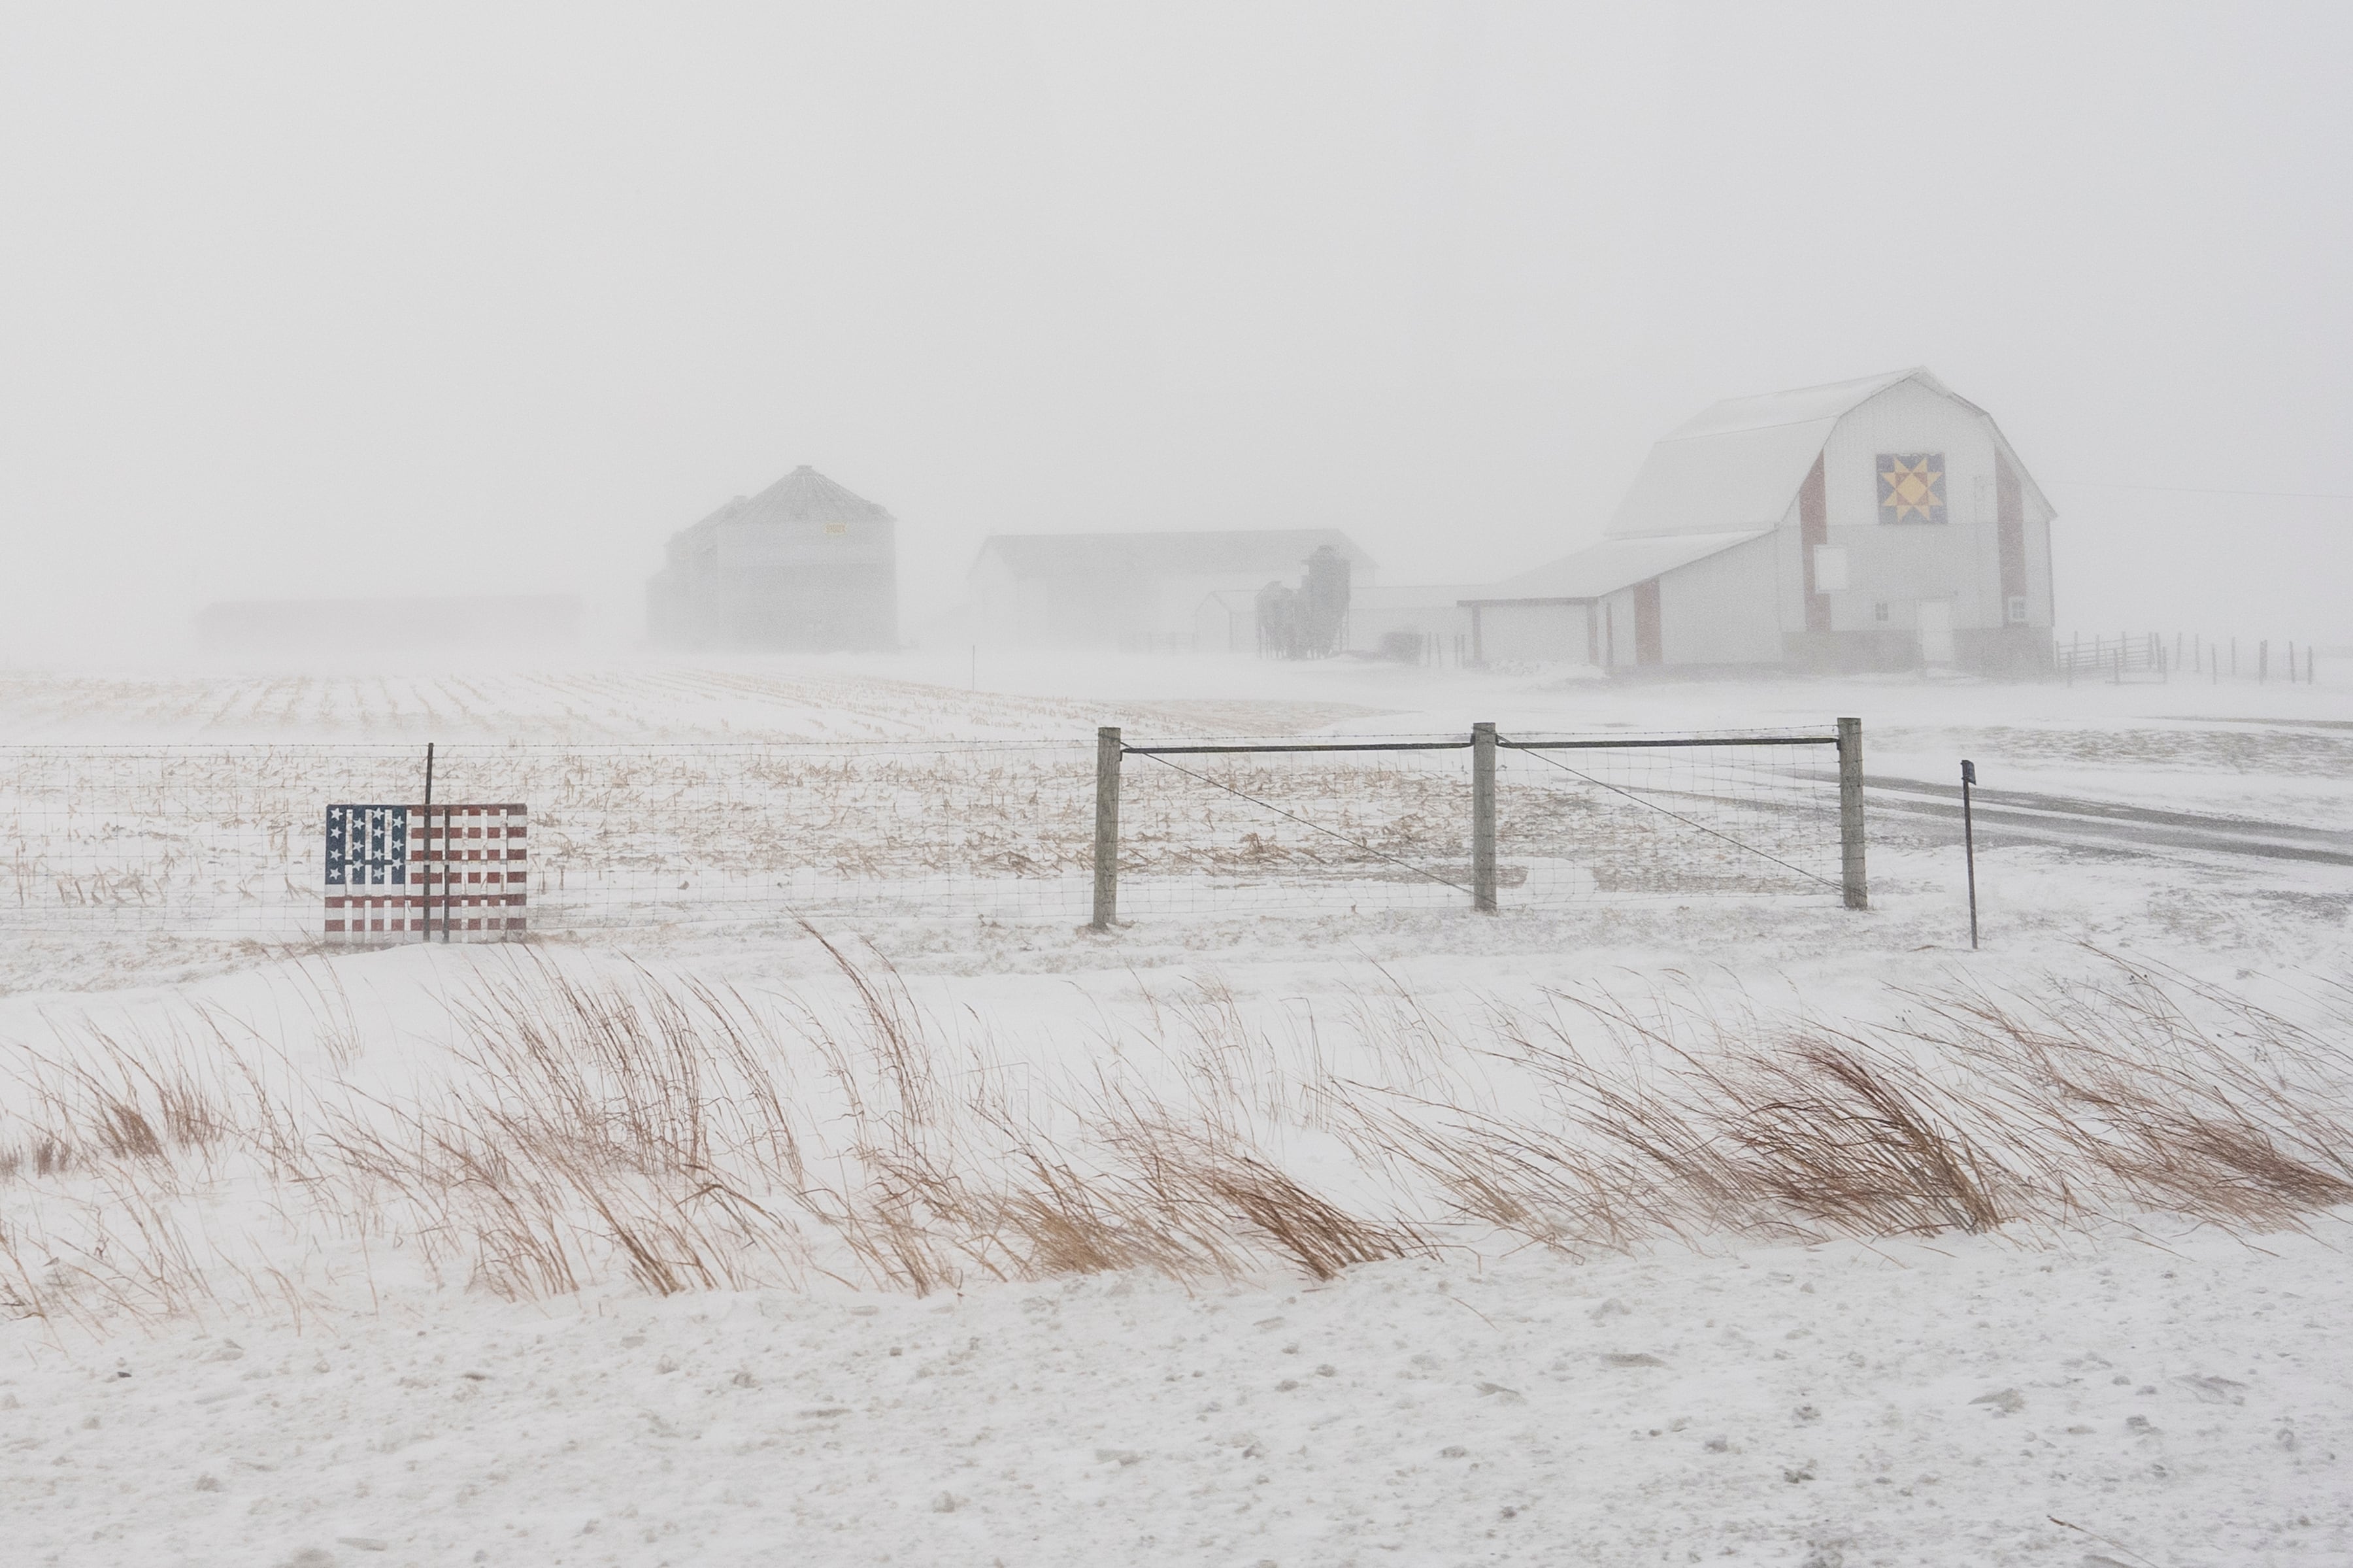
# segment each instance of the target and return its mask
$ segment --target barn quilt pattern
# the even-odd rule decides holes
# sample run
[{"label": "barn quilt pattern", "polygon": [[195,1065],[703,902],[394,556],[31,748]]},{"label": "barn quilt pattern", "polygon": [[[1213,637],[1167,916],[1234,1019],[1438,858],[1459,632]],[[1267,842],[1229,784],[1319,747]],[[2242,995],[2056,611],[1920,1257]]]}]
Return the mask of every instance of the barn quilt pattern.
[{"label": "barn quilt pattern", "polygon": [[1940,524],[1947,521],[1946,466],[1942,453],[1881,454],[1876,460],[1881,521],[1898,523],[1912,521]]}]

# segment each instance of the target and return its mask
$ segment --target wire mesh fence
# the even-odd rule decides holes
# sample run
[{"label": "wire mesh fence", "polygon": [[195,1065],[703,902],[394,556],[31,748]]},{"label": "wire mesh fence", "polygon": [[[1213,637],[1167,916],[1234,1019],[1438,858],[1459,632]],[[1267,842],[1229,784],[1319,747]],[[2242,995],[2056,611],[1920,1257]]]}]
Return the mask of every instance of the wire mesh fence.
[{"label": "wire mesh fence", "polygon": [[1123,918],[1240,912],[1470,908],[1470,752],[1461,739],[1398,737],[1377,750],[1281,750],[1278,743],[1181,740],[1131,749],[1123,769],[1120,805],[1119,908]]},{"label": "wire mesh fence", "polygon": [[[1422,736],[1338,749],[1283,749],[1284,742],[1163,742],[1127,746],[1120,808],[1119,910],[1122,917],[1305,910],[1470,909],[1477,898],[1472,743],[1467,738]],[[1500,736],[1495,751],[1493,883],[1497,908],[1547,907],[1601,898],[1678,900],[1714,894],[1841,897],[1841,803],[1833,732],[1800,737],[1757,731],[1599,738],[1549,734]]]},{"label": "wire mesh fence", "polygon": [[[1097,748],[1082,742],[440,746],[427,815],[423,747],[321,746],[0,747],[0,931],[154,932],[278,942],[422,939],[419,893],[480,894],[466,879],[522,881],[482,922],[497,934],[587,933],[805,916],[1087,922],[1094,907]],[[1219,914],[1470,910],[1477,874],[1471,743],[1460,734],[1271,749],[1267,742],[1172,742],[1129,747],[1119,763],[1118,904],[1123,921]],[[1821,737],[1506,735],[1494,752],[1492,879],[1501,908],[1560,906],[1582,900],[1838,894],[1841,847],[1837,767]],[[528,849],[465,848],[465,822],[512,820],[518,840],[528,806]],[[373,847],[366,878],[355,870],[361,825],[411,824],[417,848]],[[437,859],[401,877],[383,868],[425,854]]]},{"label": "wire mesh fence", "polygon": [[[1085,919],[1091,850],[1091,752],[1082,743],[1026,743],[627,746],[443,746],[438,749],[437,800],[528,804],[530,932],[586,931],[722,921],[778,912]],[[289,747],[0,748],[0,846],[11,875],[0,897],[0,929],[167,930],[187,934],[295,942],[322,935],[328,917],[327,836],[330,806],[356,804],[423,807],[424,748]],[[379,883],[364,890],[381,900],[395,890]]]},{"label": "wire mesh fence", "polygon": [[1636,736],[1601,741],[1562,735],[1505,736],[1497,752],[1499,876],[1523,878],[1526,902],[1554,902],[1588,897],[1683,899],[1719,894],[1839,898],[1842,895],[1841,801],[1834,734],[1795,740],[1763,731],[1735,731],[1708,736]]}]

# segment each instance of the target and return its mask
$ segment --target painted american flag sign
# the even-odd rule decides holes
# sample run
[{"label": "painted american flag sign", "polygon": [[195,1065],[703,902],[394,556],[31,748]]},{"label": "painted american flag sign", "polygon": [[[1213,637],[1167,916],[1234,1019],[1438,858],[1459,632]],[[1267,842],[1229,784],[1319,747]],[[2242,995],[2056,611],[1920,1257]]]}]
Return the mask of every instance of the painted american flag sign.
[{"label": "painted american flag sign", "polygon": [[335,804],[326,809],[324,858],[324,936],[329,942],[377,943],[406,940],[505,940],[527,931],[528,812],[523,804],[426,805]]}]

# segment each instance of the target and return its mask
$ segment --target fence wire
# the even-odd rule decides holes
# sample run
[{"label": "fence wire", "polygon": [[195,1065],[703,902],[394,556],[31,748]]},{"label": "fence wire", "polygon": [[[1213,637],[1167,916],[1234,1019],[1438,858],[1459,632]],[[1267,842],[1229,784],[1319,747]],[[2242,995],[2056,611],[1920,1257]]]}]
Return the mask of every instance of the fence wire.
[{"label": "fence wire", "polygon": [[[1377,910],[1469,908],[1471,879],[1471,754],[1467,746],[1439,750],[1301,752],[1269,750],[1129,755],[1123,768],[1119,903],[1123,918],[1300,910],[1366,913]],[[1182,746],[1237,743],[1202,739],[1156,742]],[[1402,744],[1440,743],[1444,737],[1409,737]]]},{"label": "fence wire", "polygon": [[[1093,783],[1091,745],[1065,742],[1015,743],[632,746],[439,746],[433,794],[438,804],[516,801],[531,807],[529,930],[538,932],[618,930],[801,913],[1085,919],[1088,908]],[[417,804],[424,791],[423,748],[291,747],[8,748],[0,751],[0,838],[11,876],[0,898],[0,929],[142,930],[278,941],[314,938],[323,927],[324,821],[330,804]]]},{"label": "fence wire", "polygon": [[[845,742],[663,745],[442,745],[436,755],[435,804],[527,804],[530,934],[590,933],[813,916],[1084,923],[1091,912],[1095,770],[1092,742]],[[376,745],[0,746],[0,931],[142,932],[297,943],[320,940],[325,919],[324,824],[330,805],[415,805],[424,797],[423,747]],[[1472,752],[1461,737],[1396,737],[1399,750],[1129,755],[1124,763],[1119,909],[1124,921],[1225,914],[1469,910],[1472,875]],[[1568,751],[1519,748],[1571,737],[1508,734],[1497,755],[1498,892],[1503,908],[1563,906],[1581,900],[1835,894],[1840,863],[1835,755],[1827,746],[1717,744],[1715,737],[1625,736]]]},{"label": "fence wire", "polygon": [[[1194,752],[1219,741],[1159,742],[1130,748],[1123,784],[1119,906],[1123,918],[1250,912],[1466,909],[1472,904],[1472,750],[1458,735],[1443,750],[1283,751],[1280,742],[1232,742],[1249,750]],[[1559,907],[1591,900],[1681,900],[1715,895],[1839,898],[1841,865],[1836,752],[1827,728],[1819,742],[1799,743],[1768,731],[1626,735],[1623,739],[1510,732],[1496,750],[1497,890],[1499,907]],[[1435,747],[1449,737],[1398,737],[1399,746]]]},{"label": "fence wire", "polygon": [[[1621,743],[1594,745],[1590,737],[1514,733],[1497,752],[1498,874],[1506,904],[1516,877],[1520,902],[1549,905],[1598,897],[1680,900],[1710,895],[1841,896],[1840,803],[1835,747],[1824,744],[1758,743],[1767,733],[1734,731],[1704,736],[1630,736]],[[1549,743],[1573,740],[1576,748],[1550,749]]]}]

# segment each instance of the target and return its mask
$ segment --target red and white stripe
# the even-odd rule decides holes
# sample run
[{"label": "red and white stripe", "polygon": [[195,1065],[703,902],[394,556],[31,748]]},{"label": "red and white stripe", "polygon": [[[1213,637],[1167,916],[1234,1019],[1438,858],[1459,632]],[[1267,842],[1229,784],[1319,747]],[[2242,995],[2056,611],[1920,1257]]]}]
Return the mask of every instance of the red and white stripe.
[{"label": "red and white stripe", "polygon": [[324,935],[329,942],[374,943],[399,940],[504,940],[526,932],[529,872],[527,807],[522,804],[409,805],[407,884],[358,891],[332,888],[325,896]]}]

